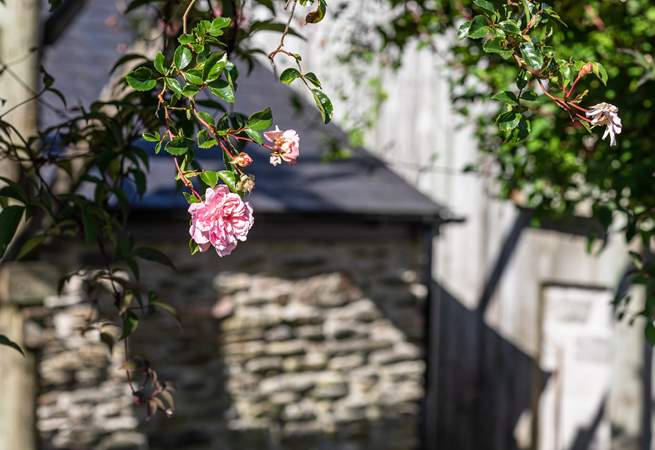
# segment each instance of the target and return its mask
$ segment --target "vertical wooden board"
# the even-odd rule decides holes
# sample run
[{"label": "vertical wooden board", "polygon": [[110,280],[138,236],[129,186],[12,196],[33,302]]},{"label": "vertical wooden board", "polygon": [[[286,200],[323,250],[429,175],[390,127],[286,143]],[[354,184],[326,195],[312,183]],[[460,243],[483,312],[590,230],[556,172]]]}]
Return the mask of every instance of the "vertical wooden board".
[{"label": "vertical wooden board", "polygon": [[539,440],[537,448],[541,450],[565,450],[583,448],[609,450],[611,445],[609,416],[605,412],[611,384],[611,346],[612,326],[611,293],[605,290],[559,287],[546,287],[544,295],[543,336],[541,347],[540,366],[551,374],[539,401]]},{"label": "vertical wooden board", "polygon": [[[34,363],[32,356],[28,354],[24,357],[14,350],[7,347],[0,347],[0,400],[0,450],[34,450],[34,400],[35,396]],[[12,305],[0,305],[0,334],[5,334],[22,346],[23,321],[20,311]]]}]

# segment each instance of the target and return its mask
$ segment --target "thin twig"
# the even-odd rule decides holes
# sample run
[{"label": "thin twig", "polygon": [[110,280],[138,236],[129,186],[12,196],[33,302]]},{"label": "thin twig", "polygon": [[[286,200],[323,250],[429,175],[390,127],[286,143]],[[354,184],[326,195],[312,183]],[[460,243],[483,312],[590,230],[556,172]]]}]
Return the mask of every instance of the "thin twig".
[{"label": "thin twig", "polygon": [[276,55],[280,53],[289,54],[288,52],[283,51],[285,39],[290,29],[291,23],[294,17],[295,11],[298,1],[299,0],[293,0],[290,14],[284,30],[281,36],[280,42],[277,48],[270,53],[269,53],[268,57],[272,64],[275,71],[275,64],[274,59]]},{"label": "thin twig", "polygon": [[188,16],[196,1],[197,0],[190,0],[190,1],[183,15],[183,33],[187,35],[187,20]]}]

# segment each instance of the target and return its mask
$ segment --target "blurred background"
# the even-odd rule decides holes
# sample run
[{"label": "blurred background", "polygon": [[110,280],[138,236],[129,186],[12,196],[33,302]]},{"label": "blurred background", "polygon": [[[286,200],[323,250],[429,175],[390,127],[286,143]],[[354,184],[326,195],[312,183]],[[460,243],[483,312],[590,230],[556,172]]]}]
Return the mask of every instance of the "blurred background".
[{"label": "blurred background", "polygon": [[[300,29],[307,39],[291,38],[287,45],[303,54],[305,67],[319,74],[335,103],[335,125],[324,127],[305,93],[280,84],[264,59],[249,71],[244,62],[236,109],[249,114],[272,105],[276,125],[299,130],[302,153],[297,166],[271,170],[264,155],[255,156],[256,193],[251,196],[257,225],[232,256],[220,260],[214,253],[190,256],[186,243],[187,223],[184,198],[170,182],[174,169],[169,159],[152,154],[149,191],[135,206],[131,227],[138,238],[170,254],[179,272],[148,264],[141,277],[179,310],[182,326],[168,316],[153,313],[131,341],[132,351],[149,357],[162,379],[176,386],[174,415],[149,418],[133,401],[122,370],[124,348],[107,349],[99,334],[81,332],[90,319],[102,317],[103,305],[86,302],[83,277],[74,277],[58,295],[55,280],[69,268],[100,263],[100,257],[80,244],[52,246],[32,261],[3,265],[0,283],[0,327],[20,332],[28,358],[3,352],[0,356],[0,450],[319,449],[569,450],[650,449],[652,424],[652,353],[640,326],[614,320],[611,301],[620,290],[627,265],[625,244],[610,237],[602,254],[588,253],[587,238],[599,232],[592,221],[579,217],[533,223],[531,211],[497,199],[493,170],[471,173],[463,169],[480,158],[471,124],[455,112],[450,100],[447,69],[441,51],[408,47],[397,70],[377,58],[354,64],[342,59],[351,39],[371,34],[390,14],[376,0],[331,1],[329,18],[317,28]],[[111,69],[118,57],[153,50],[136,20],[124,16],[125,2],[110,0],[67,0],[53,13],[37,0],[7,0],[0,8],[0,96],[11,106],[38,89],[37,70],[42,63],[69,101],[81,105],[112,96]],[[62,112],[49,97],[10,114],[23,130],[55,124]],[[257,34],[258,45],[274,48],[265,32]],[[249,20],[256,21],[261,11],[251,10]],[[218,164],[208,155],[202,164]]]}]

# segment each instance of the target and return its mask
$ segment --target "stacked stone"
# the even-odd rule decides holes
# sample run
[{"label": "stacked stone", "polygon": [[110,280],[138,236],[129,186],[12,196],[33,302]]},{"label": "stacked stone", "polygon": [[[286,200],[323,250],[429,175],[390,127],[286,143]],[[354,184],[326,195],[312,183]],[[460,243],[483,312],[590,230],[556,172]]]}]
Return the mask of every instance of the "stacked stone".
[{"label": "stacked stone", "polygon": [[122,349],[118,348],[111,352],[106,344],[101,341],[99,330],[87,327],[97,318],[98,312],[95,307],[85,302],[80,288],[82,280],[76,276],[69,285],[65,295],[45,297],[43,306],[26,309],[25,341],[27,347],[36,352],[39,390],[36,400],[36,427],[39,433],[39,450],[65,449],[70,450],[115,450],[119,449],[141,450],[146,448],[146,435],[135,431],[139,422],[132,408],[132,397],[125,377],[119,366],[124,362]]},{"label": "stacked stone", "polygon": [[[67,449],[134,450],[305,450],[314,448],[324,450],[412,450],[418,446],[419,403],[423,397],[424,373],[423,350],[425,286],[419,282],[421,249],[407,241],[249,241],[229,258],[217,260],[215,254],[189,255],[187,248],[152,242],[175,260],[178,272],[150,263],[142,268],[142,283],[160,293],[162,299],[177,307],[183,326],[161,311],[145,317],[130,341],[131,353],[149,358],[162,380],[175,384],[175,414],[170,418],[159,415],[146,422],[142,408],[136,408],[121,370],[117,370],[124,358],[118,345],[111,355],[96,331],[80,332],[90,320],[104,315],[86,302],[78,289],[70,289],[65,295],[48,297],[44,306],[28,308],[27,339],[36,356],[39,379],[37,428],[41,450]],[[84,252],[68,252],[71,268]]]},{"label": "stacked stone", "polygon": [[409,449],[415,447],[419,402],[424,394],[423,386],[425,366],[421,349],[393,324],[393,317],[386,317],[376,303],[364,295],[344,274],[332,273],[295,281],[278,278],[243,274],[222,274],[215,282],[222,298],[214,310],[230,313],[221,323],[223,350],[229,377],[227,389],[234,403],[230,412],[230,426],[242,429],[275,429],[288,448],[296,442],[301,446],[307,442],[304,438],[331,436],[341,442],[336,447],[351,438],[350,448],[358,448],[362,435],[389,434],[390,428],[404,436],[395,443],[391,440],[383,443],[383,448]]}]

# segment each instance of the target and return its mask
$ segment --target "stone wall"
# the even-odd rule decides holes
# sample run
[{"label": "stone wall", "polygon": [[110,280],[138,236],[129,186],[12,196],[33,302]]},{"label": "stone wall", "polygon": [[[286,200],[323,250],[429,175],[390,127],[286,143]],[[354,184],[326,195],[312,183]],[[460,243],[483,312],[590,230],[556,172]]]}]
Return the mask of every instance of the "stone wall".
[{"label": "stone wall", "polygon": [[[147,356],[162,378],[175,384],[176,413],[170,418],[160,415],[146,421],[144,411],[134,406],[120,367],[123,357],[118,347],[111,356],[95,330],[80,334],[90,319],[104,314],[71,289],[63,296],[46,298],[46,306],[26,309],[28,345],[37,354],[39,383],[37,421],[40,449],[164,450],[281,449],[385,449],[410,450],[418,446],[420,403],[424,395],[423,312],[427,291],[418,276],[424,272],[420,243],[409,239],[367,240],[288,240],[252,239],[229,258],[219,259],[213,253],[191,257],[185,248],[157,242],[175,260],[179,273],[154,265],[144,266],[143,282],[157,289],[165,300],[176,306],[182,318],[182,328],[166,314],[153,313],[143,320],[131,342],[133,353]],[[61,257],[64,267],[81,260],[92,261],[96,256],[79,251]]]}]

